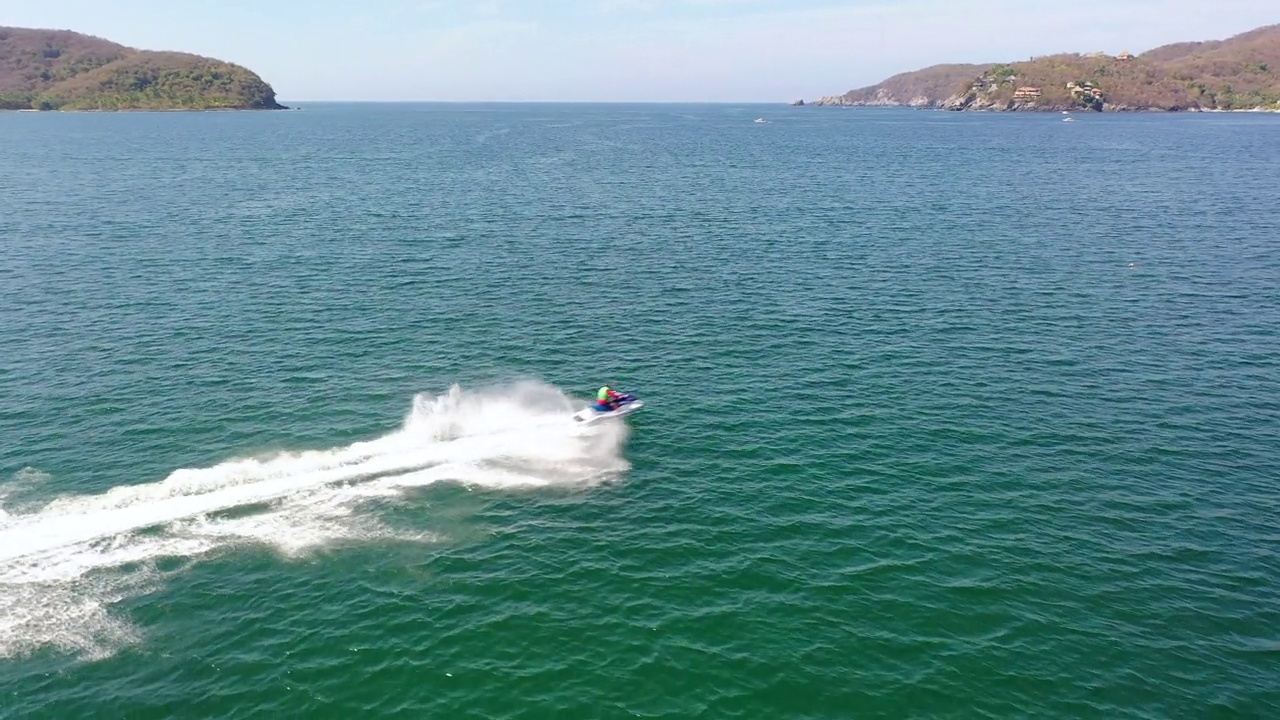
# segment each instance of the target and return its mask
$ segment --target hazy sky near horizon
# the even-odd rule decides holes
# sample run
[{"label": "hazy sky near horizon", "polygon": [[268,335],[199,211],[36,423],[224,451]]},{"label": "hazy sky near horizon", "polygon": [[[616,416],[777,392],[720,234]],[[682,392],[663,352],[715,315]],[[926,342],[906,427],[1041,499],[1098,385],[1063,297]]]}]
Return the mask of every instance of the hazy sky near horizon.
[{"label": "hazy sky near horizon", "polygon": [[272,84],[282,100],[360,100],[779,101],[816,98],[875,83],[895,73],[944,62],[1000,62],[1057,52],[1143,50],[1176,41],[1219,39],[1280,20],[1278,0],[972,0],[654,0],[310,0],[2,0],[0,25],[71,29],[141,48],[191,51],[246,65]]}]

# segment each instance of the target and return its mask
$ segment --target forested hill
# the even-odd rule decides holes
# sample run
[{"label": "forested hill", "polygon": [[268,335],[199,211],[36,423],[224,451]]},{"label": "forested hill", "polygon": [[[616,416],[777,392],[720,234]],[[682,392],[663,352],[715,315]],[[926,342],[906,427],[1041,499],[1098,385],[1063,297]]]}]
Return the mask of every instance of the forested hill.
[{"label": "forested hill", "polygon": [[0,109],[77,110],[284,109],[275,99],[275,90],[255,73],[239,65],[187,53],[137,50],[103,39],[69,31],[0,27]]},{"label": "forested hill", "polygon": [[1068,110],[1072,109],[1117,110],[1223,110],[1280,109],[1280,24],[1260,28],[1222,41],[1174,43],[1135,55],[1123,52],[1113,56],[1101,53],[1049,55],[1022,62],[985,65],[940,65],[895,76],[879,84],[820,99],[817,105],[896,105],[963,110]]}]

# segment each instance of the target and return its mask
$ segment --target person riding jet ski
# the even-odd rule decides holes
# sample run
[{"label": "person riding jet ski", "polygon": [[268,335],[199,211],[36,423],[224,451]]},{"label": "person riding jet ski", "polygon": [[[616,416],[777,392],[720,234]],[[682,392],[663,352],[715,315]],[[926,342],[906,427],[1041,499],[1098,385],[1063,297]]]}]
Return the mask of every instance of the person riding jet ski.
[{"label": "person riding jet ski", "polygon": [[605,385],[598,390],[594,409],[601,412],[609,412],[617,408],[618,402],[625,397],[621,394],[616,392],[610,386]]}]

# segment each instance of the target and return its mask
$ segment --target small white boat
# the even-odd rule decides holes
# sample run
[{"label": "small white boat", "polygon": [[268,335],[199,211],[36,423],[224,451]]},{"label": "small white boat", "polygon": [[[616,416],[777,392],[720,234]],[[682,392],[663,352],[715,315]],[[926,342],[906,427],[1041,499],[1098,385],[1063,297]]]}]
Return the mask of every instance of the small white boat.
[{"label": "small white boat", "polygon": [[768,121],[764,118],[760,117],[762,118],[758,118],[753,122],[758,123],[767,123]]}]

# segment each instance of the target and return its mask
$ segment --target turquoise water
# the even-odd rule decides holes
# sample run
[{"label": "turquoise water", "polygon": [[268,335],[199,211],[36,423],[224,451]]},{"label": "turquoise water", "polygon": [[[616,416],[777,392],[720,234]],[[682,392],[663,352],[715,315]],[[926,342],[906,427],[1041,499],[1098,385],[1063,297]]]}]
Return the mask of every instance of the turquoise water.
[{"label": "turquoise water", "polygon": [[[1045,116],[735,106],[315,105],[290,113],[0,115],[0,717],[825,718],[880,717],[1269,718],[1280,712],[1280,338],[1280,174],[1280,117],[1255,115]],[[625,421],[584,428],[567,419],[605,379],[643,396],[648,406]]]}]

